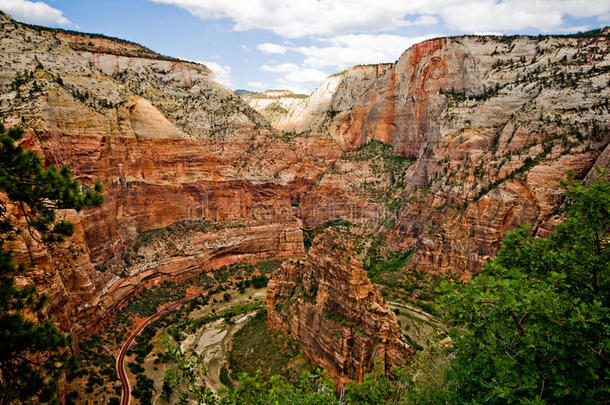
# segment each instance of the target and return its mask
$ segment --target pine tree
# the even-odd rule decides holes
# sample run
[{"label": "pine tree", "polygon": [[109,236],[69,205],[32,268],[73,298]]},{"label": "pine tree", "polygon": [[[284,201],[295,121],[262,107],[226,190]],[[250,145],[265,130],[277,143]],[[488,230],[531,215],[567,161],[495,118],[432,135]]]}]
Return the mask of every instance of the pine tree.
[{"label": "pine tree", "polygon": [[[26,150],[16,143],[24,135],[21,128],[7,128],[0,124],[0,399],[1,403],[50,402],[57,396],[57,383],[65,371],[76,368],[78,360],[68,351],[73,337],[62,333],[50,320],[38,321],[38,317],[48,300],[46,295],[38,293],[34,286],[20,287],[15,285],[15,277],[26,270],[25,265],[13,263],[13,252],[5,247],[6,242],[15,238],[19,232],[27,232],[36,240],[47,243],[59,242],[74,233],[74,225],[66,220],[57,220],[56,209],[80,209],[102,205],[101,184],[96,183],[93,188],[84,187],[72,177],[69,167],[64,166],[59,169],[53,166],[44,168],[36,152]],[[25,230],[18,229],[11,214],[11,209],[17,211],[25,220]]]}]

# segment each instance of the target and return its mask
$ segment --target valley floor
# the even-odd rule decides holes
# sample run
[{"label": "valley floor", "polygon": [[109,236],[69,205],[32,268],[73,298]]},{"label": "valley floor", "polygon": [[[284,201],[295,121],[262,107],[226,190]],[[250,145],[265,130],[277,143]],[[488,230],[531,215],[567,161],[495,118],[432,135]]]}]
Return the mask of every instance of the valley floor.
[{"label": "valley floor", "polygon": [[[121,404],[122,386],[113,367],[117,356],[125,349],[124,364],[125,374],[131,390],[130,404],[163,404],[178,403],[189,398],[189,384],[175,371],[186,365],[194,370],[197,383],[216,393],[234,385],[242,373],[253,375],[259,372],[266,378],[279,374],[295,382],[303,371],[313,371],[315,367],[304,354],[298,342],[283,333],[268,331],[265,304],[266,278],[282,264],[279,260],[253,264],[239,262],[174,284],[162,283],[135,296],[100,327],[99,331],[81,344],[82,369],[71,382],[70,403],[81,404]],[[437,336],[442,327],[435,317],[411,305],[393,301],[390,306],[397,314],[404,335],[415,347],[427,347]],[[126,340],[136,329],[140,330],[127,349]],[[142,328],[142,322],[155,319]]]}]

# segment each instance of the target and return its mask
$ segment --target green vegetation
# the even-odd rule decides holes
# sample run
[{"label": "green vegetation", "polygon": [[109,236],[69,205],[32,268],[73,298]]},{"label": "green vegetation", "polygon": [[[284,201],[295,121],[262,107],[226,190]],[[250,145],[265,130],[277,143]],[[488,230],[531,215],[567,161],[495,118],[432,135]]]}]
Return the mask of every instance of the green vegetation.
[{"label": "green vegetation", "polygon": [[312,229],[308,230],[303,230],[304,247],[307,251],[312,245],[313,241],[317,235],[322,234],[326,228],[332,228],[339,231],[345,227],[349,233],[349,228],[353,225],[350,221],[344,220],[340,218],[336,218],[327,221],[320,225]]},{"label": "green vegetation", "polygon": [[[440,89],[440,93],[442,94],[447,98],[449,106],[454,106],[469,99],[472,99],[478,101],[483,101],[488,99],[496,95],[501,88],[501,86],[496,83],[496,85],[491,87],[485,88],[478,94],[473,94],[467,95],[464,90],[460,91],[456,91],[455,89],[447,90]],[[493,68],[497,68],[502,66],[502,60],[498,60],[498,61],[494,63]]]},{"label": "green vegetation", "polygon": [[258,372],[262,379],[267,380],[273,375],[280,374],[284,376],[290,381],[297,381],[300,372],[311,369],[307,360],[301,351],[298,343],[290,337],[269,330],[266,323],[267,317],[267,310],[261,310],[244,325],[234,336],[231,349],[228,354],[229,364],[232,378],[237,379],[240,374],[245,373],[253,376]]},{"label": "green vegetation", "polygon": [[222,365],[219,375],[220,382],[226,387],[231,388],[235,387],[234,386],[233,382],[229,376],[229,374],[226,365]]},{"label": "green vegetation", "polygon": [[175,239],[185,234],[196,232],[205,232],[218,229],[215,225],[208,221],[202,220],[184,220],[169,225],[163,228],[155,228],[140,232],[133,244],[123,257],[124,262],[127,267],[140,262],[146,258],[139,253],[141,249],[153,246],[163,245],[168,249],[177,252],[179,251],[174,242]]},{"label": "green vegetation", "polygon": [[566,219],[548,239],[534,239],[526,226],[508,234],[496,258],[485,267],[484,271],[464,287],[445,282],[443,304],[447,319],[455,325],[451,332],[456,356],[448,376],[448,399],[455,403],[467,401],[493,403],[606,403],[610,398],[609,363],[610,337],[610,248],[607,242],[610,229],[610,182],[600,179],[588,189],[571,180],[567,182]]},{"label": "green vegetation", "polygon": [[440,291],[443,295],[441,308],[447,321],[452,325],[451,334],[453,346],[444,347],[438,343],[420,352],[407,368],[394,370],[387,376],[379,366],[366,375],[361,383],[354,382],[347,385],[341,397],[337,396],[324,373],[305,373],[296,381],[286,381],[277,376],[269,378],[260,372],[240,376],[239,385],[223,394],[219,400],[221,404],[248,404],[271,403],[296,404],[364,404],[515,403],[532,404],[561,403],[607,403],[610,398],[609,354],[610,344],[610,247],[608,243],[610,227],[610,183],[602,178],[587,188],[569,179],[566,184],[565,220],[548,239],[534,239],[526,226],[508,233],[498,254],[481,272],[467,283],[444,282]]},{"label": "green vegetation", "polygon": [[[442,385],[442,376],[447,367],[446,357],[437,349],[421,351],[406,369],[396,368],[388,376],[378,363],[372,372],[365,374],[362,383],[353,382],[346,385],[340,396],[336,392],[333,382],[323,370],[309,371],[304,372],[293,382],[287,381],[276,375],[266,380],[259,371],[251,376],[244,374],[239,377],[239,385],[221,394],[218,404],[273,404],[304,405],[331,404],[335,405],[352,404],[416,404],[420,403],[431,404],[445,403],[441,393]],[[424,375],[417,374],[417,370],[426,371]]]},{"label": "green vegetation", "polygon": [[525,173],[538,164],[540,158],[532,158],[528,156],[520,167],[516,169],[504,177],[495,181],[489,185],[481,189],[478,194],[477,199],[479,199],[490,191],[496,188],[501,184],[508,180],[515,178]]},{"label": "green vegetation", "polygon": [[[356,240],[356,250],[363,250],[361,255],[364,267],[371,282],[377,285],[386,299],[406,302],[410,302],[431,314],[438,314],[432,303],[437,295],[435,288],[439,286],[442,278],[433,274],[414,270],[409,267],[410,260],[415,252],[415,248],[404,250],[391,250],[387,249],[383,235],[379,233]],[[364,244],[368,240],[368,249]]]},{"label": "green vegetation", "polygon": [[369,248],[363,264],[365,269],[371,280],[375,281],[382,273],[389,272],[395,272],[403,269],[408,263],[415,250],[411,249],[406,251],[389,251],[384,254],[380,252],[379,245],[382,239],[378,238],[374,239]]},{"label": "green vegetation", "polygon": [[[162,305],[176,301],[186,296],[186,289],[193,284],[204,288],[210,286],[211,284],[206,275],[202,273],[193,278],[180,282],[165,281],[154,287],[141,291],[137,296],[129,300],[127,304],[113,315],[112,321],[112,325],[109,332],[111,340],[117,343],[122,341],[131,326],[131,320],[135,317],[147,317],[153,315]],[[201,303],[198,299],[189,301],[189,305],[194,305]]]},{"label": "green vegetation", "polygon": [[269,379],[265,378],[259,371],[252,376],[242,375],[239,380],[239,384],[233,389],[227,390],[218,403],[223,405],[252,404],[294,404],[311,405],[340,404],[334,393],[334,386],[331,379],[323,372],[312,373],[308,372],[303,373],[295,384],[282,379],[279,375],[275,375]]},{"label": "green vegetation", "polygon": [[[134,375],[143,373],[145,360],[155,355],[154,365],[172,360],[153,348],[160,333],[166,334],[179,343],[190,333],[210,322],[220,319],[225,319],[227,323],[232,323],[236,317],[262,308],[263,304],[259,301],[236,304],[222,311],[216,312],[214,308],[209,316],[189,317],[193,311],[201,309],[210,303],[212,295],[220,296],[221,301],[231,285],[236,288],[261,288],[267,284],[268,279],[265,275],[274,271],[282,262],[276,259],[255,264],[239,262],[214,270],[214,278],[203,272],[187,279],[162,282],[133,296],[123,307],[117,310],[98,334],[81,343],[81,353],[84,371],[72,377],[86,377],[87,393],[106,397],[109,393],[108,388],[117,378],[114,368],[114,357],[108,353],[125,339],[132,327],[132,321],[136,318],[148,317],[156,312],[164,305],[185,297],[187,289],[196,287],[200,290],[207,290],[207,293],[188,300],[178,309],[165,314],[160,318],[147,326],[135,340],[127,354],[135,355],[134,362],[128,362],[127,366]],[[161,394],[162,398],[169,398],[176,387],[165,382]],[[142,380],[140,393],[144,396],[144,401],[148,396],[148,386]],[[168,232],[159,229],[155,234]],[[251,276],[258,271],[262,276]]]},{"label": "green vegetation", "polygon": [[[17,265],[13,264],[13,252],[5,247],[5,243],[14,239],[21,233],[25,232],[36,241],[49,243],[61,241],[73,234],[75,225],[65,220],[57,220],[56,209],[80,209],[102,205],[101,184],[96,183],[93,189],[85,187],[73,178],[68,166],[58,169],[52,165],[44,169],[42,162],[36,153],[16,144],[22,137],[24,131],[19,128],[6,129],[0,124],[0,190],[6,197],[0,204],[0,403],[23,402],[49,402],[57,397],[57,383],[67,370],[75,370],[79,364],[69,350],[73,337],[63,334],[50,320],[38,321],[49,297],[36,291],[34,286],[21,287],[16,285],[15,278],[24,274],[26,269],[24,264]],[[10,216],[9,205],[17,207],[25,222],[25,229],[21,229]]]},{"label": "green vegetation", "polygon": [[392,172],[404,165],[409,165],[415,161],[415,159],[393,154],[393,146],[377,140],[372,140],[369,142],[362,145],[347,155],[347,160],[358,161],[374,161],[379,160],[383,161],[384,169],[389,172]]},{"label": "green vegetation", "polygon": [[154,388],[152,380],[143,374],[138,374],[136,377],[136,384],[131,393],[133,397],[139,400],[140,404],[145,405],[152,405],[152,397]]},{"label": "green vegetation", "polygon": [[[261,262],[254,264],[243,262],[235,263],[230,265],[226,265],[214,270],[214,277],[216,281],[224,283],[228,281],[231,276],[242,280],[240,285],[245,288],[251,285],[255,285],[255,288],[261,288],[266,285],[268,280],[266,276],[271,274],[281,265],[282,261],[280,260],[270,260],[268,261]],[[257,270],[260,276],[252,276]]]},{"label": "green vegetation", "polygon": [[[249,287],[260,288],[265,287],[269,279],[265,275],[271,273],[281,265],[282,261],[278,260],[271,260],[253,264],[242,262],[220,267],[213,272],[213,279],[203,272],[195,276],[179,281],[164,281],[153,287],[143,290],[129,300],[127,304],[113,315],[111,332],[114,341],[119,342],[124,338],[131,324],[131,319],[135,317],[147,317],[152,315],[165,304],[176,301],[186,296],[186,292],[189,287],[198,287],[204,290],[210,289],[208,295],[225,290],[231,283],[230,278],[236,279],[234,285],[241,290]],[[207,298],[201,296],[190,300],[185,304],[186,310],[190,311],[198,306],[207,304]],[[155,230],[155,235],[174,231],[160,230]],[[260,272],[261,276],[251,276],[256,271]]]},{"label": "green vegetation", "polygon": [[142,364],[146,356],[152,351],[153,347],[149,342],[156,333],[156,328],[153,324],[149,324],[142,331],[135,339],[135,343],[131,345],[127,353],[127,355],[135,354],[135,359],[137,363]]},{"label": "green vegetation", "polygon": [[449,90],[445,90],[441,89],[440,92],[442,94],[446,97],[450,105],[454,105],[464,101],[468,98],[467,97],[465,91],[456,91],[453,89]]},{"label": "green vegetation", "polygon": [[343,327],[349,327],[350,325],[348,321],[344,318],[344,316],[335,311],[325,308],[323,308],[323,313],[324,317]]},{"label": "green vegetation", "polygon": [[[365,182],[363,189],[360,192],[372,199],[390,204],[398,192],[404,189],[404,179],[406,172],[415,159],[398,155],[394,155],[392,146],[377,140],[373,140],[346,154],[345,159],[349,161],[358,162],[367,162],[376,178],[369,182]],[[385,178],[389,180],[385,182],[379,182],[380,178]],[[389,210],[394,211],[399,207],[395,206]]]},{"label": "green vegetation", "polygon": [[[203,317],[194,319],[190,318],[180,321],[176,326],[177,328],[191,332],[193,332],[205,325],[219,319],[225,319],[231,322],[234,317],[248,313],[262,308],[262,303],[258,302],[253,303],[245,303],[236,305],[220,313],[208,315]],[[174,339],[178,341],[182,339]]]},{"label": "green vegetation", "polygon": [[171,343],[167,337],[163,337],[162,342],[165,347],[165,354],[169,359],[175,363],[175,366],[165,371],[163,376],[164,390],[170,392],[175,387],[180,384],[186,385],[189,394],[188,397],[182,397],[181,400],[193,399],[200,404],[214,403],[214,393],[201,382],[208,371],[203,364],[203,359],[198,357],[195,359],[187,359],[177,346]]}]

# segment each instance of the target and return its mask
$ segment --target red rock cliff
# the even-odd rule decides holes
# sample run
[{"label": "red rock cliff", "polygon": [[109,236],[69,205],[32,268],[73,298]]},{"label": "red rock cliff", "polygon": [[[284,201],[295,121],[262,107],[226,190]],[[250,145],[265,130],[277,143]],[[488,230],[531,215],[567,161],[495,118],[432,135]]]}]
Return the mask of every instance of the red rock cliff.
[{"label": "red rock cliff", "polygon": [[579,179],[595,177],[593,166],[608,167],[609,118],[610,42],[606,35],[586,38],[564,36],[520,37],[473,36],[435,39],[420,43],[405,51],[395,64],[382,68],[351,69],[339,77],[322,109],[316,110],[316,118],[307,117],[312,132],[324,132],[346,145],[358,146],[376,139],[392,145],[396,154],[417,158],[403,180],[405,185],[397,227],[386,242],[396,248],[418,248],[411,264],[422,270],[442,273],[475,271],[496,252],[504,233],[522,224],[530,224],[537,235],[547,235],[559,219],[554,215],[562,200],[560,181],[570,170]]},{"label": "red rock cliff", "polygon": [[[0,116],[6,125],[20,125],[27,129],[24,146],[37,150],[48,164],[70,164],[79,180],[88,183],[97,178],[104,184],[106,201],[102,208],[81,213],[65,212],[77,225],[77,234],[60,249],[51,250],[25,238],[16,247],[20,260],[29,261],[28,248],[36,260],[28,279],[52,294],[49,314],[68,330],[81,334],[147,280],[200,270],[211,262],[236,257],[290,256],[303,254],[301,230],[340,216],[371,230],[387,213],[386,195],[396,197],[390,183],[402,184],[402,205],[396,212],[396,225],[386,241],[392,249],[417,247],[411,264],[429,272],[465,272],[477,269],[495,252],[505,232],[523,223],[531,224],[538,235],[546,234],[558,220],[553,214],[562,201],[559,181],[569,169],[579,178],[593,179],[592,166],[608,167],[609,52],[607,38],[544,37],[464,37],[427,41],[406,51],[397,63],[353,68],[339,75],[301,106],[307,113],[285,128],[323,133],[319,135],[286,136],[270,131],[262,117],[217,83],[206,66],[163,57],[135,44],[94,36],[78,35],[21,25],[0,13],[0,29],[3,51],[0,55]],[[180,247],[146,263],[127,263],[123,257],[141,232],[191,220],[201,221],[206,227],[176,237]],[[417,158],[402,178],[395,182],[374,167],[378,162],[342,160],[344,149],[357,146],[377,138],[393,146],[395,153]],[[25,81],[15,80],[26,71]]]}]

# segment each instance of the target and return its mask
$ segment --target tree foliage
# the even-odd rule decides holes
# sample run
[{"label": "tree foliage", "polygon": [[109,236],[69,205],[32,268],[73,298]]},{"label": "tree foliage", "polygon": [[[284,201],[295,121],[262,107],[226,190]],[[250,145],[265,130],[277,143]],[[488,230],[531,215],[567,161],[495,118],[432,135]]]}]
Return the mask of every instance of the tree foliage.
[{"label": "tree foliage", "polygon": [[548,239],[532,238],[530,228],[524,226],[507,234],[497,257],[463,288],[454,283],[445,283],[443,304],[448,320],[454,324],[452,331],[455,357],[447,377],[448,389],[447,400],[451,403],[601,403],[610,401],[609,359],[610,339],[609,285],[610,273],[610,255],[608,232],[610,228],[610,183],[602,178],[587,188],[570,179],[566,183],[565,220]]},{"label": "tree foliage", "polygon": [[14,239],[22,230],[15,221],[15,215],[24,218],[26,231],[33,238],[41,242],[57,242],[73,234],[74,226],[66,220],[57,220],[56,209],[79,209],[100,205],[104,199],[100,196],[101,186],[97,182],[92,189],[83,187],[79,182],[73,179],[70,169],[66,166],[58,169],[53,166],[44,168],[38,155],[16,144],[24,133],[19,127],[7,129],[0,124],[0,399],[1,403],[23,402],[34,400],[38,402],[49,402],[56,396],[57,382],[66,370],[76,368],[76,358],[67,350],[72,340],[71,336],[63,334],[50,320],[39,321],[40,313],[49,298],[45,295],[37,293],[33,286],[20,287],[15,284],[15,277],[24,273],[26,266],[13,264],[13,252],[5,247],[6,242]]},{"label": "tree foliage", "polygon": [[284,380],[278,375],[273,376],[267,381],[262,380],[260,371],[253,376],[242,374],[239,379],[239,384],[234,388],[222,394],[219,403],[223,405],[235,405],[239,404],[250,405],[277,404],[310,405],[337,405],[341,403],[335,393],[335,388],[331,380],[325,372],[321,371],[314,373],[305,372],[301,376],[299,382],[294,384]]},{"label": "tree foliage", "polygon": [[163,391],[168,400],[174,387],[178,385],[185,385],[191,397],[199,404],[211,404],[216,403],[216,398],[213,392],[205,385],[204,380],[207,370],[203,362],[203,358],[198,357],[194,360],[189,359],[181,352],[180,348],[176,346],[170,341],[168,336],[163,336],[160,341],[165,347],[165,355],[175,363],[175,366],[166,370],[163,376]]}]

